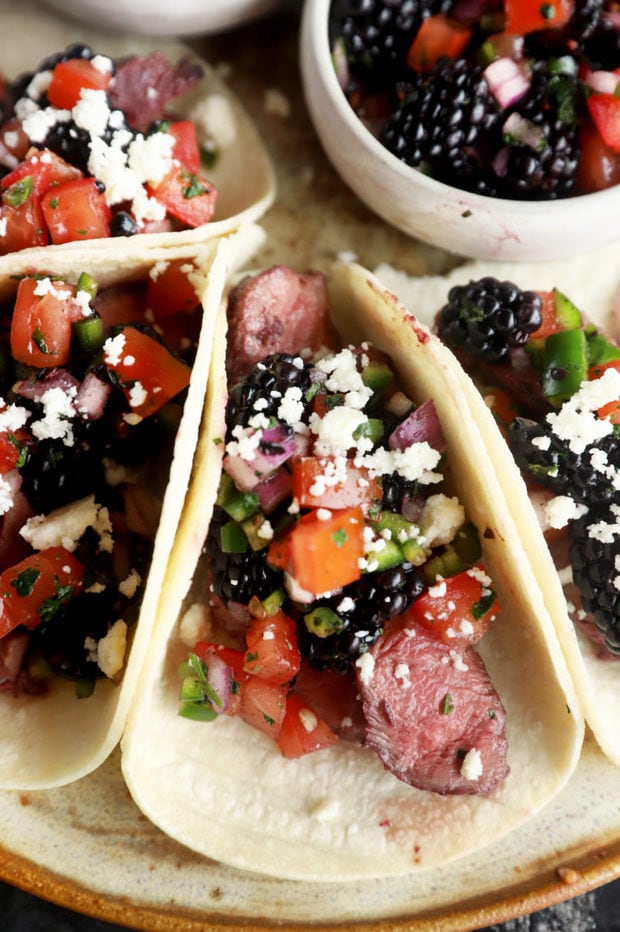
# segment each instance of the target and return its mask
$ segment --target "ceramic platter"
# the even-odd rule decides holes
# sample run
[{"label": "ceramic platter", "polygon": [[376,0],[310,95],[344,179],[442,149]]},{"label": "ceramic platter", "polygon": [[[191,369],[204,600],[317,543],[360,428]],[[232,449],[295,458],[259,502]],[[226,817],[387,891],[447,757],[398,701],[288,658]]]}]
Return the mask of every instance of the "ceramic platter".
[{"label": "ceramic platter", "polygon": [[[310,884],[276,881],[254,873],[242,873],[196,856],[160,833],[138,811],[124,786],[116,753],[93,775],[67,787],[45,792],[0,792],[0,876],[8,882],[78,911],[150,932],[227,927],[357,927],[370,922],[373,928],[436,932],[479,928],[565,900],[620,876],[620,769],[607,764],[588,738],[579,768],[562,794],[531,823],[475,855],[457,861],[444,868],[397,879],[345,884]],[[413,275],[440,273],[459,263],[458,258],[413,242],[376,219],[347,190],[324,158],[302,103],[297,62],[298,10],[291,6],[267,21],[221,37],[194,41],[192,46],[214,64],[250,111],[274,158],[279,184],[277,202],[262,222],[268,237],[255,264],[283,262],[299,267],[325,268],[338,254],[350,254],[371,269],[385,261]],[[33,28],[67,43],[86,36],[79,27],[33,5]],[[13,61],[29,45],[26,37],[8,52]],[[97,50],[107,51],[108,36],[98,38]],[[0,66],[9,70],[3,45]],[[24,59],[23,68],[36,63]]]}]

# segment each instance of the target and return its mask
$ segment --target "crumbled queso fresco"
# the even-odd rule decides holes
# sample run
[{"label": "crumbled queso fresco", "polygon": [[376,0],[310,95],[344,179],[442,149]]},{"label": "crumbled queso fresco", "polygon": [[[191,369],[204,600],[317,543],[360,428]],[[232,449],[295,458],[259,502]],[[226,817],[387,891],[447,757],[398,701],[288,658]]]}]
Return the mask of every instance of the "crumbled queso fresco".
[{"label": "crumbled queso fresco", "polygon": [[[38,74],[28,87],[27,94],[16,102],[15,113],[22,122],[23,130],[34,144],[43,144],[50,130],[56,125],[73,120],[78,128],[88,134],[90,152],[88,162],[88,172],[104,184],[106,201],[111,206],[125,202],[131,203],[131,211],[140,228],[147,221],[164,220],[166,207],[147,195],[143,185],[160,183],[173,167],[174,138],[170,133],[159,132],[146,136],[127,129],[123,111],[110,109],[106,91],[83,88],[79,100],[72,110],[64,110],[49,106],[42,107],[39,103],[51,80],[51,70]],[[111,69],[112,63],[103,56],[96,56],[101,69],[107,60]],[[105,133],[110,141],[102,138]]]}]

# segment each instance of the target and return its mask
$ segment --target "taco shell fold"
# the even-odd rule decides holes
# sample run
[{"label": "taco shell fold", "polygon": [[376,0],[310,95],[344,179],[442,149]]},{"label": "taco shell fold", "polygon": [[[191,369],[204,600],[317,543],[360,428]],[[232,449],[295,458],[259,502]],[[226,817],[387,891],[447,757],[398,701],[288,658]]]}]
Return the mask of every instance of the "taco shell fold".
[{"label": "taco shell fold", "polygon": [[216,723],[201,724],[179,717],[177,667],[188,651],[179,638],[179,602],[185,597],[185,608],[205,599],[199,558],[214,504],[221,467],[224,430],[226,326],[224,304],[219,312],[206,404],[191,484],[162,592],[154,634],[137,683],[122,744],[122,769],[131,793],[144,814],[169,835],[198,853],[233,866],[282,878],[310,881],[337,881],[404,874],[446,863],[496,840],[540,810],[563,788],[577,764],[583,738],[582,716],[548,610],[532,572],[494,462],[488,452],[480,429],[482,401],[448,352],[371,273],[356,265],[338,264],[328,277],[332,319],[344,343],[368,340],[387,353],[403,388],[416,403],[433,397],[447,442],[451,485],[479,530],[485,561],[503,609],[481,642],[480,651],[507,712],[510,776],[490,796],[442,797],[402,784],[389,774],[372,752],[342,741],[333,747],[295,760],[285,760],[271,740],[236,718],[220,717]]}]

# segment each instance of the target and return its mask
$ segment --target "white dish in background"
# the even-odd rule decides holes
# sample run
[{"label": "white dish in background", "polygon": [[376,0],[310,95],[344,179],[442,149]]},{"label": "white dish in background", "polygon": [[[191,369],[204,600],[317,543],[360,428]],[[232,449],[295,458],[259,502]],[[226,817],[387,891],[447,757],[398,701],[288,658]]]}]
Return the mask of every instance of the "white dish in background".
[{"label": "white dish in background", "polygon": [[595,193],[550,201],[519,201],[493,198],[467,192],[440,182],[407,165],[387,150],[371,133],[353,111],[339,85],[331,59],[328,34],[328,19],[331,0],[306,0],[302,21],[300,56],[305,98],[315,128],[327,155],[343,179],[367,206],[391,225],[418,239],[458,254],[474,258],[535,261],[567,257],[594,250],[603,245],[620,239],[620,185]]},{"label": "white dish in background", "polygon": [[278,5],[279,0],[46,0],[50,6],[61,12],[98,27],[150,35],[184,36],[214,33],[240,25],[270,11]]}]

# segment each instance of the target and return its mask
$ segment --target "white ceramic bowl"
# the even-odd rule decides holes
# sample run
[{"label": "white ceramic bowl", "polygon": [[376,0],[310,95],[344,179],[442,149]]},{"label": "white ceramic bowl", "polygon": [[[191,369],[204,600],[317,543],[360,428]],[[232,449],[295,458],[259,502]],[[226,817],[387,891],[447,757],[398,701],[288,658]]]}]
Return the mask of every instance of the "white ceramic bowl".
[{"label": "white ceramic bowl", "polygon": [[306,0],[302,21],[300,56],[305,99],[318,135],[329,158],[343,179],[365,204],[390,224],[418,239],[468,257],[507,260],[542,260],[571,256],[590,251],[620,238],[620,185],[600,192],[554,201],[527,202],[492,198],[466,192],[435,180],[408,166],[384,148],[354,113],[338,83],[331,60],[328,36],[329,0]]},{"label": "white ceramic bowl", "polygon": [[47,0],[50,6],[73,17],[98,27],[150,35],[183,36],[214,33],[240,25],[257,17],[276,7],[280,0]]}]

